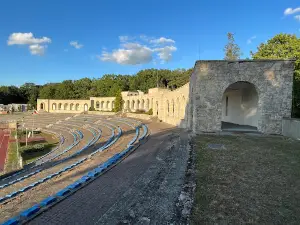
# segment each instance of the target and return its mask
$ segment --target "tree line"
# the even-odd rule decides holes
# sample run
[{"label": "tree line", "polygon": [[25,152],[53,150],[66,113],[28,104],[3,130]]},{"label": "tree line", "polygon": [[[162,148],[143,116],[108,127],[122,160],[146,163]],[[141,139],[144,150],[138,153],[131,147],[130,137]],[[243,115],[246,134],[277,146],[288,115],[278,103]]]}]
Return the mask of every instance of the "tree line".
[{"label": "tree line", "polygon": [[105,97],[116,96],[121,91],[133,91],[140,90],[144,92],[147,92],[149,88],[157,87],[168,88],[172,90],[182,86],[188,82],[192,69],[178,69],[174,70],[160,69],[161,70],[153,69],[140,70],[136,75],[123,75],[107,74],[98,79],[83,78],[79,80],[66,80],[60,83],[50,83],[43,85],[36,85],[32,83],[26,83],[20,87],[12,86],[0,86],[0,104],[19,103],[27,103],[36,108],[36,102],[37,98],[48,99],[87,99],[91,96],[96,97]]},{"label": "tree line", "polygon": [[[107,74],[97,79],[84,78],[79,80],[66,80],[60,83],[50,83],[43,85],[36,85],[32,83],[27,83],[19,87],[11,86],[0,86],[0,104],[19,103],[28,103],[36,107],[36,98],[53,99],[87,99],[91,96],[100,97],[116,96],[121,91],[129,91],[140,90],[145,92],[149,89],[157,86],[171,89],[175,89],[182,86],[187,83],[192,72],[192,69],[179,69],[173,70],[159,69],[148,69],[139,71],[136,75],[123,75]],[[300,117],[300,39],[296,35],[286,34],[278,34],[266,42],[259,45],[256,52],[251,52],[252,59],[296,59],[295,68],[293,96],[293,117]],[[234,60],[239,59],[241,55],[241,51],[239,47],[235,42],[234,33],[227,33],[228,42],[224,48],[224,59],[229,60]]]}]

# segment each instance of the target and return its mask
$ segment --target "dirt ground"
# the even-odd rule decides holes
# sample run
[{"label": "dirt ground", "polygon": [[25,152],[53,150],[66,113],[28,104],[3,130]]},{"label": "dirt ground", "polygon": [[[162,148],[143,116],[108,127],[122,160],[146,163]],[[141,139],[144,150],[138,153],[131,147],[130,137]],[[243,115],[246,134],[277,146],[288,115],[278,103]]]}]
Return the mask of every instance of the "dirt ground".
[{"label": "dirt ground", "polygon": [[194,138],[193,144],[193,148],[196,152],[196,174],[197,184],[192,219],[192,224],[300,224],[300,141],[293,140],[281,137],[267,136],[222,136],[205,135]]}]

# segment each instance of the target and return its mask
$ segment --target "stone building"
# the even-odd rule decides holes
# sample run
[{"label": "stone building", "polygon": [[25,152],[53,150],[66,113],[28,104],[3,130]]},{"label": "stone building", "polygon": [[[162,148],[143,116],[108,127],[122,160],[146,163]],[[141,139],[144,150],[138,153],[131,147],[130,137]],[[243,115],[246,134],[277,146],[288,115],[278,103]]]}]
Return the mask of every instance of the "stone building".
[{"label": "stone building", "polygon": [[292,94],[294,67],[294,60],[244,60],[234,61],[210,60],[208,61],[197,61],[191,76],[190,81],[189,95],[191,96],[189,100],[187,119],[187,127],[194,131],[194,133],[209,132],[213,132],[230,128],[233,124],[239,129],[244,129],[257,130],[263,133],[269,133],[280,134],[282,127],[282,119],[285,117],[290,118],[292,106]]},{"label": "stone building", "polygon": [[[147,94],[141,91],[131,92],[121,92],[124,103],[123,106],[123,112],[149,111],[151,108],[154,116],[167,123],[178,126],[190,129],[195,133],[208,132],[216,132],[229,129],[258,131],[264,133],[272,133],[281,134],[282,118],[291,116],[292,100],[292,93],[294,66],[294,60],[243,60],[235,61],[213,60],[202,60],[196,62],[189,83],[173,91],[162,88],[155,88],[149,89]],[[98,111],[112,111],[114,107],[115,97],[90,97],[90,100],[64,100],[42,99],[37,99],[37,109],[49,112],[55,112],[78,113],[86,111],[91,107]]]}]

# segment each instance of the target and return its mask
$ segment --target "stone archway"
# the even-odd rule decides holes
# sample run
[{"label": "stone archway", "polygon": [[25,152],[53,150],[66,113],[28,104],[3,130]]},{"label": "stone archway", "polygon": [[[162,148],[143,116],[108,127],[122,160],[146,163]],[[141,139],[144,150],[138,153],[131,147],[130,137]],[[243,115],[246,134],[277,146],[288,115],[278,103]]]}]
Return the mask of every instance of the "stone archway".
[{"label": "stone archway", "polygon": [[59,103],[58,106],[58,110],[61,110],[62,108],[62,103]]},{"label": "stone archway", "polygon": [[259,97],[256,88],[253,83],[243,81],[239,81],[229,85],[225,90],[223,94],[222,101],[222,115],[221,119],[222,125],[222,130],[257,130],[259,117],[258,112],[258,105]]},{"label": "stone archway", "polygon": [[85,112],[88,111],[88,104],[84,104],[84,110]]},{"label": "stone archway", "polygon": [[73,111],[74,109],[74,104],[72,102],[70,105],[70,111]]},{"label": "stone archway", "polygon": [[78,111],[79,111],[79,104],[77,103],[75,107],[75,110]]},{"label": "stone archway", "polygon": [[42,104],[41,102],[40,106],[40,110],[44,110],[45,107],[43,102]]},{"label": "stone archway", "polygon": [[64,106],[64,110],[67,110],[68,106],[68,103],[65,103]]},{"label": "stone archway", "polygon": [[145,110],[145,102],[143,98],[141,101],[141,109],[144,110]]},{"label": "stone archway", "polygon": [[56,110],[56,103],[53,103],[52,106],[52,110]]}]

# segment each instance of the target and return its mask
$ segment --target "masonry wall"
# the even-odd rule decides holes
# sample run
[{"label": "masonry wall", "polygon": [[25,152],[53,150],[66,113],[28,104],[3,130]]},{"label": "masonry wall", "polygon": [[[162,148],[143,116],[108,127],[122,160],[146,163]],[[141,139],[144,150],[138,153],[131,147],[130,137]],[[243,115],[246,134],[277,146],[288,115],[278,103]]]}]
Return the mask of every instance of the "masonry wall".
[{"label": "masonry wall", "polygon": [[282,135],[293,138],[300,140],[300,119],[292,119],[284,118],[282,124]]},{"label": "masonry wall", "polygon": [[248,82],[254,85],[258,95],[258,102],[257,109],[258,113],[257,124],[258,131],[265,133],[269,133],[280,134],[282,125],[282,117],[291,117],[293,76],[294,70],[294,61],[273,60],[225,61],[197,61],[192,74],[190,82],[190,104],[188,108],[188,116],[187,114],[188,127],[196,133],[207,132],[215,132],[221,130],[222,109],[222,100],[223,94],[227,87],[234,83],[241,81]]}]

